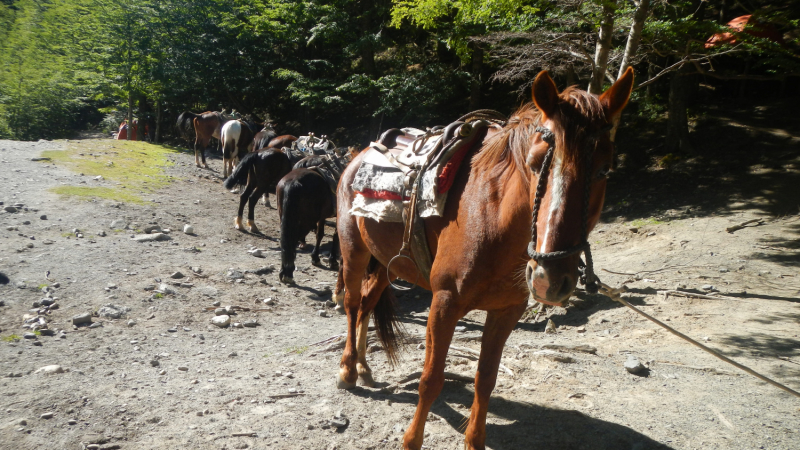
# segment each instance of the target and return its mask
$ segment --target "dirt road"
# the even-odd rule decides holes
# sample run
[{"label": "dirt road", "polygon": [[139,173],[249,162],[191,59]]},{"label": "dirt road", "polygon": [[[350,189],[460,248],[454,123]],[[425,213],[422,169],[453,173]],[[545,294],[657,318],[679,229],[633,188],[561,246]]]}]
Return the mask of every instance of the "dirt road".
[{"label": "dirt road", "polygon": [[[154,151],[145,143],[132,148],[108,139],[78,142],[0,142],[0,200],[16,212],[0,211],[0,270],[12,279],[0,291],[0,449],[159,448],[396,449],[415,409],[417,382],[396,383],[421,368],[424,353],[416,344],[423,336],[430,293],[418,290],[398,295],[410,341],[399,366],[390,368],[380,347],[373,345],[370,360],[379,387],[340,391],[334,385],[346,319],[326,305],[336,273],[310,265],[309,253],[299,254],[295,288],[279,284],[276,210],[258,206],[255,219],[264,236],[233,230],[237,196],[223,189],[217,172],[194,167],[192,154],[158,149],[159,173],[142,172],[141,179],[118,179],[124,155]],[[694,348],[605,297],[578,292],[568,307],[531,313],[511,334],[502,362],[510,371],[501,373],[489,409],[487,446],[492,449],[800,449],[800,398],[793,397]],[[698,208],[689,196],[683,205],[667,192],[611,183],[606,219],[591,236],[598,275],[610,285],[628,282],[628,300],[677,329],[768,376],[800,391],[800,274],[798,267],[800,216],[769,214],[770,195]],[[474,389],[469,383],[448,381],[427,422],[425,446],[431,449],[460,449]],[[483,313],[473,312],[460,322],[454,345],[479,351]],[[447,370],[471,377],[477,365],[468,350],[451,350]],[[215,307],[239,306],[227,329],[211,325]],[[672,288],[726,298],[714,300],[659,294]],[[158,226],[167,240],[139,241],[133,238]],[[627,372],[623,366],[632,356],[646,367],[638,376]],[[90,313],[92,326],[73,327],[73,316]],[[725,228],[757,217],[765,219],[729,234]],[[29,327],[41,318],[48,327],[27,337]],[[57,195],[97,193],[101,199]],[[70,159],[94,161],[93,165],[69,164]],[[556,326],[555,333],[544,333],[548,319]],[[221,171],[221,161],[211,158],[211,168]],[[262,250],[262,259],[247,252],[255,247]],[[123,169],[137,172],[135,161]],[[182,233],[188,223],[195,233]]]}]

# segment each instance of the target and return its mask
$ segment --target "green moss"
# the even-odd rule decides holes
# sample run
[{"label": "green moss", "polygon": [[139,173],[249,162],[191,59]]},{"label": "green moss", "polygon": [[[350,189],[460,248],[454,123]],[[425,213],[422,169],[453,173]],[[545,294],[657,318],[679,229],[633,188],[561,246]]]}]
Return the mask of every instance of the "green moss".
[{"label": "green moss", "polygon": [[142,194],[151,194],[168,185],[171,178],[164,174],[164,169],[174,164],[167,159],[167,155],[178,152],[169,147],[134,141],[94,140],[81,140],[69,144],[65,151],[44,151],[40,156],[48,158],[53,164],[62,165],[73,171],[93,177],[100,175],[105,181],[116,185],[115,187],[69,186],[59,186],[51,189],[57,194],[71,197],[104,199],[122,202],[143,203]]},{"label": "green moss", "polygon": [[662,221],[652,218],[647,218],[649,219],[639,219],[635,220],[630,223],[630,226],[635,227],[642,227],[648,225],[660,225],[665,223],[666,222]]},{"label": "green moss", "polygon": [[18,341],[22,338],[20,336],[14,334],[0,338],[3,340],[1,341],[10,342]]},{"label": "green moss", "polygon": [[293,346],[295,347],[290,347],[285,350],[286,353],[292,353],[301,354],[308,350],[308,346]]}]

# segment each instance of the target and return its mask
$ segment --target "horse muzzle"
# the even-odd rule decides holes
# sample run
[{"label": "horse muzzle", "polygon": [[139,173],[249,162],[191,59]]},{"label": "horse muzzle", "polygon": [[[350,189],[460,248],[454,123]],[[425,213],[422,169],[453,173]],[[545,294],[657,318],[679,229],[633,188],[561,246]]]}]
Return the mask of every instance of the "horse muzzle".
[{"label": "horse muzzle", "polygon": [[543,303],[556,306],[562,306],[574,291],[578,280],[577,264],[572,263],[572,258],[567,258],[563,260],[551,261],[539,263],[533,260],[528,261],[525,272],[527,285],[534,300]]}]

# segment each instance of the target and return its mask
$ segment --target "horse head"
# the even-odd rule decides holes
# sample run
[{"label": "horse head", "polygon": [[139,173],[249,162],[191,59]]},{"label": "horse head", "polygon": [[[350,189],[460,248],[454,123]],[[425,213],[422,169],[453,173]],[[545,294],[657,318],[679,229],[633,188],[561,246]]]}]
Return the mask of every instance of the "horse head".
[{"label": "horse head", "polygon": [[[532,89],[533,102],[539,112],[530,146],[526,156],[526,165],[530,172],[530,203],[532,212],[531,241],[528,248],[529,260],[525,271],[527,285],[533,298],[543,303],[559,305],[569,298],[580,278],[590,292],[596,287],[587,235],[598,223],[604,200],[607,176],[614,164],[614,148],[610,132],[630,98],[633,84],[633,71],[630,67],[615,84],[599,96],[571,87],[560,93],[551,77],[544,70],[535,78]],[[584,252],[587,258],[585,264],[580,257]]]}]

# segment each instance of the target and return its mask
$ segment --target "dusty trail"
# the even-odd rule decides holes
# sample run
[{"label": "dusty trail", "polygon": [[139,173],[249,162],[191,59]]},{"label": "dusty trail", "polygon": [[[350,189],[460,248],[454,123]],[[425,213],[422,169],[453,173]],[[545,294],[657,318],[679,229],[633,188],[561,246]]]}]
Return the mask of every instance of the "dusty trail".
[{"label": "dusty trail", "polygon": [[[345,318],[326,305],[336,273],[311,266],[308,253],[298,254],[297,287],[284,287],[270,268],[279,266],[277,213],[260,205],[255,217],[264,237],[232,229],[238,198],[222,188],[217,172],[196,168],[190,153],[167,153],[166,184],[142,195],[143,203],[62,198],[48,189],[64,186],[119,186],[93,173],[77,174],[58,161],[30,161],[46,150],[63,150],[72,142],[0,142],[0,209],[22,203],[18,212],[0,211],[0,270],[12,279],[0,291],[0,449],[171,448],[396,449],[415,408],[417,381],[406,381],[393,390],[386,387],[421,369],[424,352],[409,344],[400,365],[391,370],[379,346],[369,356],[379,387],[340,391],[333,386],[341,352],[335,339],[313,345],[345,331]],[[548,309],[520,323],[510,337],[502,361],[515,375],[500,373],[487,420],[487,446],[492,449],[800,449],[800,401],[695,349],[605,297],[576,294],[569,307]],[[800,216],[769,214],[771,198],[738,200],[698,209],[677,205],[630,220],[637,189],[611,184],[606,219],[591,236],[598,275],[610,286],[628,282],[630,302],[720,352],[797,390],[800,386]],[[449,380],[428,419],[426,445],[430,449],[460,449],[473,386]],[[430,293],[417,290],[398,294],[411,341],[423,336]],[[46,286],[59,308],[42,315],[55,335],[23,339],[25,316],[35,317]],[[475,311],[461,321],[456,346],[478,350],[484,314]],[[262,311],[239,311],[232,322],[258,321],[258,327],[220,328],[211,325],[214,302]],[[447,371],[464,376],[473,376],[476,364],[468,352],[451,351]],[[130,237],[156,225],[170,230],[165,241],[137,242]],[[657,294],[672,288],[731,297],[713,300]],[[73,315],[100,312],[96,328],[71,326]],[[632,355],[647,367],[643,375],[629,374],[623,366]],[[754,218],[766,219],[729,234],[724,229]],[[58,364],[67,372],[47,375],[36,370]],[[112,140],[86,142],[106,153]],[[252,246],[263,250],[264,259],[247,254]],[[554,334],[544,332],[548,318],[557,326]],[[665,194],[647,190],[654,205]],[[106,307],[109,303],[123,308],[121,317]],[[182,233],[185,223],[195,228],[193,236]],[[210,167],[221,171],[221,161],[211,158]]]}]

